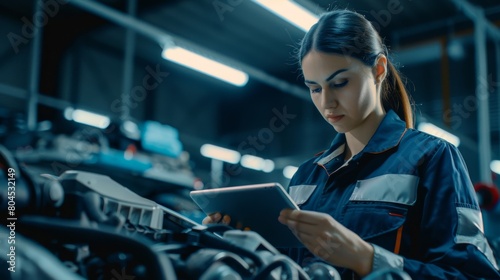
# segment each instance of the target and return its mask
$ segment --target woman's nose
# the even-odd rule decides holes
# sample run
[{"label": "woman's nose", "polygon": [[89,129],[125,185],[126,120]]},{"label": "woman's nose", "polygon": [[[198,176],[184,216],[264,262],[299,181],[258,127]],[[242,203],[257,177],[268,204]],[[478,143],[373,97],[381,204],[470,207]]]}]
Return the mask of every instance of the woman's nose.
[{"label": "woman's nose", "polygon": [[324,108],[336,108],[338,105],[338,101],[335,95],[331,90],[325,89],[322,96],[322,100]]}]

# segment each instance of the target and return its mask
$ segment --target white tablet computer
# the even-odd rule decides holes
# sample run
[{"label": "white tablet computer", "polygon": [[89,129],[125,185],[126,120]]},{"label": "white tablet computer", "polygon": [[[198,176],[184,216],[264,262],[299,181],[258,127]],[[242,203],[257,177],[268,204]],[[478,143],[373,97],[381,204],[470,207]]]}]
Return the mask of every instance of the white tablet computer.
[{"label": "white tablet computer", "polygon": [[248,227],[262,236],[262,237],[276,248],[287,247],[301,247],[303,246],[293,234],[288,227],[280,223],[278,219],[280,211],[286,208],[299,209],[299,208],[284,189],[279,183],[267,183],[265,184],[259,184],[212,189],[191,191],[190,195],[193,200],[207,215],[218,212],[224,215],[226,214],[231,217],[232,223],[240,222],[244,227]]}]

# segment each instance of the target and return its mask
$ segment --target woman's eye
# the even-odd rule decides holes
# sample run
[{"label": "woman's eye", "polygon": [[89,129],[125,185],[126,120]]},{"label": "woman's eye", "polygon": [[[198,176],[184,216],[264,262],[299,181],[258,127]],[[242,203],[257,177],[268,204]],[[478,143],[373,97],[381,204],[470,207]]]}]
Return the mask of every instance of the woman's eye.
[{"label": "woman's eye", "polygon": [[312,93],[320,93],[321,92],[321,88],[311,88],[310,91]]},{"label": "woman's eye", "polygon": [[348,80],[346,80],[340,83],[335,83],[332,85],[336,88],[340,88],[345,86],[346,84],[347,86]]}]

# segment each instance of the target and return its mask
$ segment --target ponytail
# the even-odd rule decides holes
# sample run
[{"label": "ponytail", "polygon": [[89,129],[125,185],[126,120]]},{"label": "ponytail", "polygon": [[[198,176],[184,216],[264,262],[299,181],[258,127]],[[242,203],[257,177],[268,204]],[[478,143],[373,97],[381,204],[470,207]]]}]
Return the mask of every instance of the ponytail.
[{"label": "ponytail", "polygon": [[412,105],[410,97],[400,76],[399,72],[388,59],[387,64],[388,72],[386,78],[383,83],[382,88],[382,103],[386,111],[391,109],[395,111],[400,118],[406,122],[406,128],[414,128],[414,122]]}]

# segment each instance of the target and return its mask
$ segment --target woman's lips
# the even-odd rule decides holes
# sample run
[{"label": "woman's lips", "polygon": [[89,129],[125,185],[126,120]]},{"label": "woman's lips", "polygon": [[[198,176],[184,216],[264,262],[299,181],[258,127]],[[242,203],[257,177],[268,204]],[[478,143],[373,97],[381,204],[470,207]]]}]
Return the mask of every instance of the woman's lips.
[{"label": "woman's lips", "polygon": [[332,123],[335,123],[340,121],[344,116],[345,115],[327,115],[327,120]]}]

